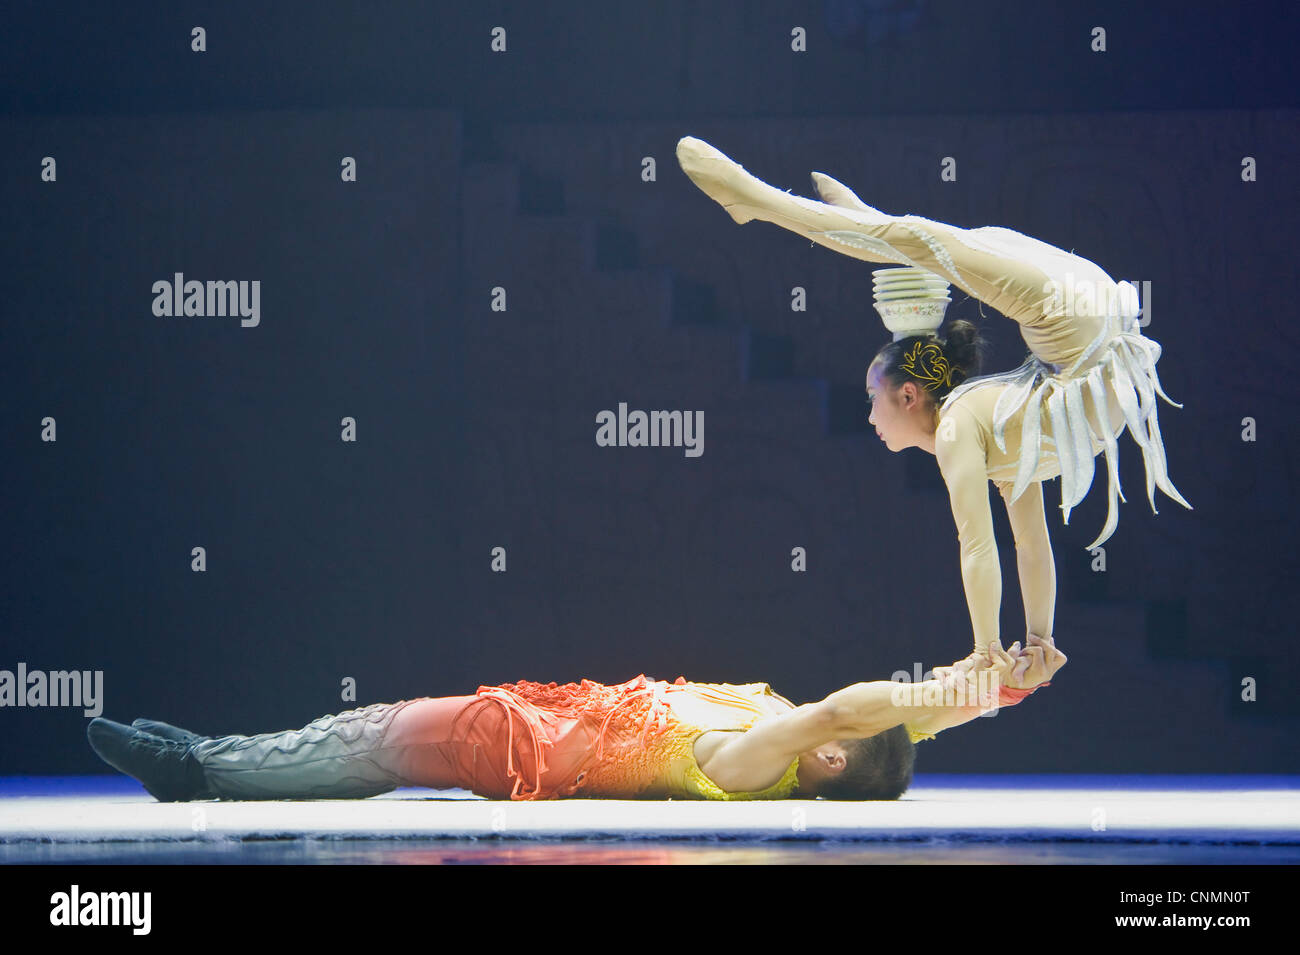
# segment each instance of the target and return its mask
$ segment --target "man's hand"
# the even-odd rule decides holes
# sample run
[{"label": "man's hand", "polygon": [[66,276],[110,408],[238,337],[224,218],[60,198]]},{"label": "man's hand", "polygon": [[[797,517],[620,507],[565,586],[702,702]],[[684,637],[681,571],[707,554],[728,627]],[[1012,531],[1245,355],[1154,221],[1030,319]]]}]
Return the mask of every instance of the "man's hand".
[{"label": "man's hand", "polygon": [[1019,651],[1019,662],[1006,685],[1019,689],[1028,689],[1039,685],[1049,680],[1069,660],[1063,652],[1056,648],[1052,637],[1043,638],[1031,633],[1027,638],[1028,645]]},{"label": "man's hand", "polygon": [[935,679],[947,685],[951,685],[968,680],[979,671],[988,668],[990,662],[987,649],[974,651],[965,658],[949,666],[934,667],[932,671]]},{"label": "man's hand", "polygon": [[983,707],[996,707],[996,690],[999,685],[1008,684],[1018,659],[1002,650],[997,641],[992,641],[984,652],[976,651],[949,667],[937,667],[933,669],[934,676],[944,687],[945,697],[952,697],[951,705],[961,706],[976,705]]},{"label": "man's hand", "polygon": [[955,681],[964,681],[977,666],[987,666],[987,653],[980,651],[974,651],[967,657],[949,666],[934,667],[932,671],[934,678],[947,686],[952,685]]}]

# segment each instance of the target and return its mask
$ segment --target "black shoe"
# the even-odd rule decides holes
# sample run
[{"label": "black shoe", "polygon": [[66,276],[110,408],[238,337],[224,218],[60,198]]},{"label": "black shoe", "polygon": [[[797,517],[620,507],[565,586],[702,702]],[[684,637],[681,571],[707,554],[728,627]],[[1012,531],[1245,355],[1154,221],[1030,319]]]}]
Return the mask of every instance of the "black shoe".
[{"label": "black shoe", "polygon": [[87,726],[87,736],[92,748],[108,764],[139,781],[149,793],[161,802],[184,801],[202,797],[205,786],[202,767],[192,754],[190,744],[153,735],[139,729],[101,718],[95,718]]},{"label": "black shoe", "polygon": [[134,728],[155,736],[188,744],[208,738],[164,722],[151,720],[143,718],[138,718],[130,725]]}]

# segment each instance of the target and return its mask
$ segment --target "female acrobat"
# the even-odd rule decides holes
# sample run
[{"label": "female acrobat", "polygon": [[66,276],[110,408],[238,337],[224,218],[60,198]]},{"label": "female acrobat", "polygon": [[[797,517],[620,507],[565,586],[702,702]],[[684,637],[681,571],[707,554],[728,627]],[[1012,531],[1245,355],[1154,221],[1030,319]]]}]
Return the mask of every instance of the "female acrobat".
[{"label": "female acrobat", "polygon": [[865,204],[849,188],[821,173],[811,174],[823,202],[793,195],[760,181],[708,143],[688,136],[678,142],[677,156],[685,173],[737,221],[766,220],[853,258],[928,270],[1016,321],[1031,354],[1017,370],[977,377],[979,336],[971,322],[953,321],[945,338],[931,332],[898,337],[879,350],[868,367],[865,389],[873,407],[869,419],[891,452],[917,446],[935,455],[948,490],[960,545],[962,574],[977,654],[998,640],[1001,575],[987,486],[993,480],[1005,501],[1014,535],[1028,634],[1052,637],[1056,576],[1045,516],[1041,482],[1060,475],[1063,522],[1092,486],[1095,456],[1104,450],[1108,472],[1109,508],[1106,525],[1088,550],[1106,541],[1117,527],[1119,488],[1117,438],[1126,425],[1143,452],[1148,498],[1155,513],[1154,487],[1191,510],[1168,477],[1155,396],[1181,408],[1162,391],[1155,367],[1162,348],[1141,333],[1136,292],[1130,282],[1116,282],[1094,263],[1005,227],[965,229],[913,215],[892,216]]}]

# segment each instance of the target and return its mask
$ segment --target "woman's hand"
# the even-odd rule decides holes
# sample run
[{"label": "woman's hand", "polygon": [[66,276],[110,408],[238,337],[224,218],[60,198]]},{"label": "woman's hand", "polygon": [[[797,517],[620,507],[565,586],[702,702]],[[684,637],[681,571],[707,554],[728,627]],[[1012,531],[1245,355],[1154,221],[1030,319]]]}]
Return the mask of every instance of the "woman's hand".
[{"label": "woman's hand", "polygon": [[[1027,645],[1022,649],[1018,640],[1005,651],[996,643],[990,643],[987,652],[976,651],[955,666],[960,666],[968,670],[979,666],[979,661],[984,661],[984,668],[997,672],[1003,684],[1014,689],[1030,689],[1049,681],[1056,672],[1068,662],[1068,657],[1056,647],[1052,637],[1043,638],[1031,633],[1027,638]],[[946,671],[954,668],[940,668],[935,671],[937,676],[940,669]]]},{"label": "woman's hand", "polygon": [[[1005,657],[1006,652],[1002,650],[1000,643],[994,642],[987,647],[975,650],[963,660],[955,662],[951,667],[937,667],[933,669],[936,679],[952,678],[966,679],[970,673],[981,670],[987,670],[993,668],[994,659],[990,655],[990,648]],[[1010,656],[1015,657],[1019,654],[1019,641],[1010,647]]]},{"label": "woman's hand", "polygon": [[1012,645],[1009,652],[1003,649],[997,641],[991,641],[988,647],[988,672],[993,673],[1000,684],[1021,689],[1019,681],[1032,662],[1019,654],[1019,641]]}]

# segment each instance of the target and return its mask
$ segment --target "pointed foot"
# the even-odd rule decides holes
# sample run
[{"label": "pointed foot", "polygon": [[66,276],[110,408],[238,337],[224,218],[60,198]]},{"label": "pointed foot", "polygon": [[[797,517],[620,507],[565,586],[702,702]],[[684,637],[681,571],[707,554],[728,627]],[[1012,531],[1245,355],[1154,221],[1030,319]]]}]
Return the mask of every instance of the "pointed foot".
[{"label": "pointed foot", "polygon": [[843,208],[851,209],[879,216],[885,215],[877,209],[866,204],[849,188],[831,177],[819,172],[812,172],[811,176],[816,190],[822,201]]},{"label": "pointed foot", "polygon": [[698,187],[721,205],[738,224],[743,224],[755,218],[751,205],[745,202],[744,188],[752,177],[738,164],[709,144],[696,138],[687,136],[678,141],[676,153],[681,168]]}]

